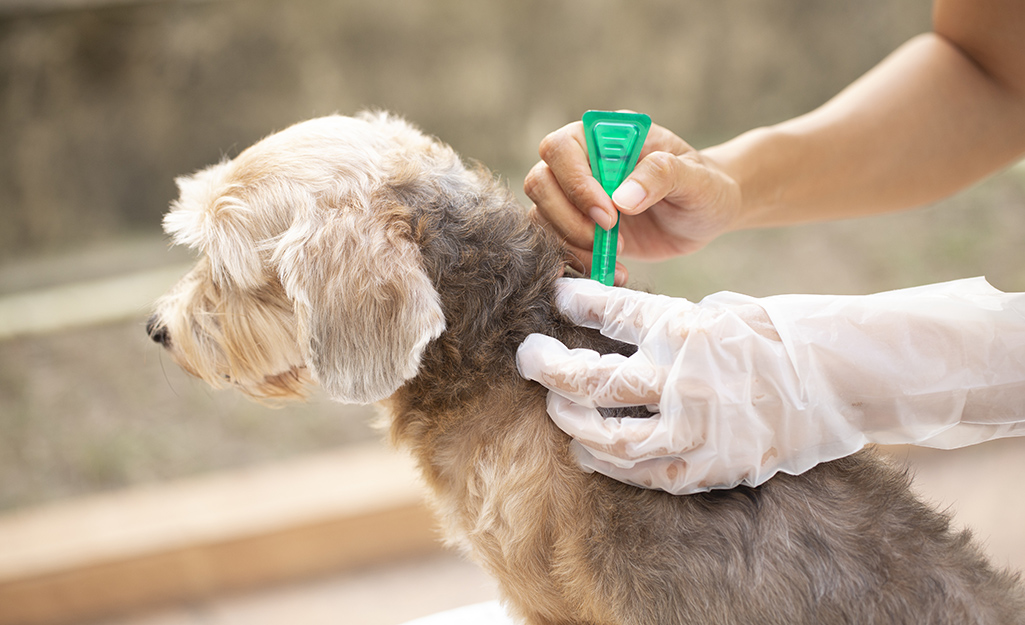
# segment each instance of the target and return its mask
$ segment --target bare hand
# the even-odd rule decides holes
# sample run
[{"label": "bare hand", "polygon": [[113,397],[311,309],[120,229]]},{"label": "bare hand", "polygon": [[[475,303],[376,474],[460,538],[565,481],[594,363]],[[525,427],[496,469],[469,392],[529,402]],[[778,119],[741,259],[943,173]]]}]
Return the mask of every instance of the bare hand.
[{"label": "bare hand", "polygon": [[[622,214],[620,225],[620,250],[623,255],[645,260],[659,260],[696,251],[729,228],[740,211],[740,186],[712,160],[663,127],[652,124],[637,167],[610,198],[591,174],[581,122],[574,122],[548,135],[540,144],[539,153],[542,160],[533,167],[525,180],[524,191],[534,203],[534,218],[563,236],[570,250],[572,264],[582,271],[589,270],[595,223],[609,229],[615,222],[617,208]],[[617,264],[617,285],[625,281],[626,269]]]}]

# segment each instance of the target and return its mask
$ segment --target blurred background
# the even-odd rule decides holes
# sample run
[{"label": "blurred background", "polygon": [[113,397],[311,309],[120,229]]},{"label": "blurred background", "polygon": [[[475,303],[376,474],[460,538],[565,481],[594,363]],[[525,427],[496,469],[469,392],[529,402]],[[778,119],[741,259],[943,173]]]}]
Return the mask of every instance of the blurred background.
[{"label": "blurred background", "polygon": [[[519,194],[542,137],[592,108],[643,110],[699,148],[807,111],[822,103],[915,34],[929,30],[930,3],[924,0],[515,0],[372,0],[208,1],[0,0],[0,515],[16,515],[79,498],[296,459],[376,441],[372,409],[337,406],[317,398],[308,406],[269,409],[190,380],[143,334],[149,303],[185,271],[190,253],[169,248],[159,223],[176,190],[173,178],[234,155],[258,139],[305,118],[372,108],[396,112],[493,169]],[[1025,231],[1025,171],[1016,166],[957,196],[919,211],[864,220],[728,235],[692,257],[658,265],[630,265],[637,284],[693,299],[724,289],[759,295],[788,292],[865,293],[982,274],[1003,290],[1025,290],[1021,245]],[[398,616],[378,615],[360,622],[397,622]]]}]

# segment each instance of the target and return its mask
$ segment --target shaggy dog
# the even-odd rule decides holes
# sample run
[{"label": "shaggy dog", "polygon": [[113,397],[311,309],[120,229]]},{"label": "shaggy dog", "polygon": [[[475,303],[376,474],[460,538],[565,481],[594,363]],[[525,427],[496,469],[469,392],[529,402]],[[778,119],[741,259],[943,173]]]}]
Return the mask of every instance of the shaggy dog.
[{"label": "shaggy dog", "polygon": [[642,624],[1025,623],[1025,595],[1016,575],[992,569],[966,532],[951,532],[949,520],[911,495],[908,477],[868,452],[819,466],[801,476],[779,475],[762,486],[682,496],[635,488],[580,469],[569,452],[569,440],[546,415],[546,389],[517,375],[515,353],[529,332],[548,333],[572,347],[630,354],[632,348],[565,321],[553,307],[554,282],[563,270],[562,243],[532,222],[510,194],[484,168],[467,168],[452,149],[393,117],[371,113],[357,118],[334,116],[301,123],[263,140],[236,157],[179,180],[180,195],[163,222],[174,241],[202,251],[198,265],[159,301],[147,330],[186,371],[217,386],[229,385],[262,400],[302,398],[314,383],[340,402],[383,404],[393,441],[411,451],[433,492],[433,502],[447,537],[497,578],[510,611],[528,624]]}]

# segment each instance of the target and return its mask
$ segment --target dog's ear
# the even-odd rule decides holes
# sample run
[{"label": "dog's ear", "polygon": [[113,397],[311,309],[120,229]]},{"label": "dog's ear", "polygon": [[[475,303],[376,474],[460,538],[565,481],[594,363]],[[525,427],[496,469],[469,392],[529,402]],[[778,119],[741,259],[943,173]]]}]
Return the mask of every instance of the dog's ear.
[{"label": "dog's ear", "polygon": [[416,375],[425,347],[446,328],[438,293],[423,268],[419,250],[410,237],[408,225],[363,207],[349,207],[314,212],[293,224],[280,239],[273,258],[282,283],[295,306],[299,327],[299,341],[309,350],[307,360],[319,382],[333,399],[350,403],[369,403],[389,397],[406,381]]},{"label": "dog's ear", "polygon": [[227,182],[227,172],[232,163],[225,161],[187,176],[178,177],[179,198],[173,202],[163,221],[165,231],[172,236],[174,242],[202,251],[209,259],[214,280],[220,283],[227,279],[243,287],[254,287],[261,283],[262,265],[255,237],[260,230],[260,224],[252,223],[257,214],[246,203],[240,194],[240,186]]}]

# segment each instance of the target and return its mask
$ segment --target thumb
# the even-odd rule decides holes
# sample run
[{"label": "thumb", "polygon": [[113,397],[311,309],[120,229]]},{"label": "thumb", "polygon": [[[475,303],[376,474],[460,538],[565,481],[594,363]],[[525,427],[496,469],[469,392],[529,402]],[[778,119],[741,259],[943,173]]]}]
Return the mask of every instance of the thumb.
[{"label": "thumb", "polygon": [[676,191],[685,181],[691,164],[686,163],[672,153],[657,151],[649,154],[639,162],[631,174],[612,194],[612,201],[621,212],[630,215],[641,213]]}]

